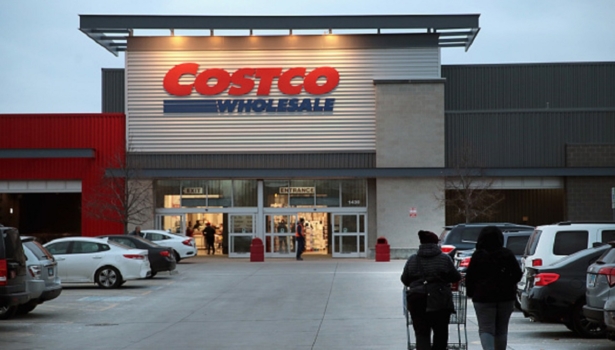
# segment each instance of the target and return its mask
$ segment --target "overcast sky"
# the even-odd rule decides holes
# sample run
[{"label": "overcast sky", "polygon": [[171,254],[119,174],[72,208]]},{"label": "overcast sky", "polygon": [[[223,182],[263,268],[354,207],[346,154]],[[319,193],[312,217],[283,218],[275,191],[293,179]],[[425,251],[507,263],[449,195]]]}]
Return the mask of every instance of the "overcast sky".
[{"label": "overcast sky", "polygon": [[512,1],[480,0],[313,0],[309,1],[297,0],[109,0],[94,1],[84,0],[0,0],[0,113],[97,113],[101,111],[101,68],[124,68],[124,55],[114,56],[78,30],[80,14],[169,15],[306,15],[419,14],[480,14],[480,31],[468,53],[462,48],[442,49],[442,64],[457,64],[608,61],[615,61],[615,0],[516,0]]}]

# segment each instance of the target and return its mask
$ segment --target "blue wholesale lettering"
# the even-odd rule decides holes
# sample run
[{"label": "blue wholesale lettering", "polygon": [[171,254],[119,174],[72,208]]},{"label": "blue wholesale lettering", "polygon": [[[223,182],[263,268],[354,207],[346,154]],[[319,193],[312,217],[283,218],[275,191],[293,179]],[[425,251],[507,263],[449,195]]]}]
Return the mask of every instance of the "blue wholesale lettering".
[{"label": "blue wholesale lettering", "polygon": [[319,98],[305,98],[301,99],[295,98],[290,99],[284,98],[279,99],[214,99],[192,100],[163,100],[163,112],[167,113],[269,113],[292,112],[298,113],[333,112],[336,99],[332,98],[323,99]]}]

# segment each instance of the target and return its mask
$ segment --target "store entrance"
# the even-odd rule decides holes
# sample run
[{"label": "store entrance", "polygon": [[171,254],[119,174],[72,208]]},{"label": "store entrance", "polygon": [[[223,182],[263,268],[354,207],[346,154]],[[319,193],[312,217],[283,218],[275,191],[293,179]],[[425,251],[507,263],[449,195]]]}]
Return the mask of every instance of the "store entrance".
[{"label": "store entrance", "polygon": [[203,234],[203,230],[208,222],[216,230],[214,246],[215,254],[227,254],[224,243],[224,238],[227,234],[225,222],[228,215],[224,213],[186,213],[182,214],[156,214],[155,229],[164,230],[173,233],[183,235],[190,235],[194,237],[196,245],[200,255],[207,254],[205,240]]},{"label": "store entrance", "polygon": [[306,234],[306,250],[303,255],[312,255],[325,256],[329,254],[330,239],[329,238],[330,224],[330,213],[323,212],[305,213],[297,213],[265,214],[265,252],[267,257],[296,257],[295,238],[296,224],[300,218],[304,218],[304,223]]}]

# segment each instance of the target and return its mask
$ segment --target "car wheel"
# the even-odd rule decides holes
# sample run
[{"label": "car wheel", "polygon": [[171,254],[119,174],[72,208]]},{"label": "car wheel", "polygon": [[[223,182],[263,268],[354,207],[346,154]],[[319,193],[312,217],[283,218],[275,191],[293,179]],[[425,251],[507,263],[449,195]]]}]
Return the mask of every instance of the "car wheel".
[{"label": "car wheel", "polygon": [[178,252],[176,251],[174,251],[175,259],[177,263],[179,263],[181,259],[181,258]]},{"label": "car wheel", "polygon": [[27,314],[35,309],[38,304],[35,300],[28,301],[30,302],[18,306],[17,311],[17,313],[23,315]]},{"label": "car wheel", "polygon": [[583,314],[583,310],[582,308],[585,303],[578,302],[573,308],[572,313],[572,325],[576,333],[581,336],[585,338],[601,338],[605,337],[606,333],[606,329],[604,325],[597,323],[592,322],[587,319]]},{"label": "car wheel", "polygon": [[17,310],[17,306],[3,306],[5,307],[0,307],[0,320],[7,320],[11,318],[15,315]]},{"label": "car wheel", "polygon": [[155,277],[157,273],[158,272],[151,272],[151,274],[147,277],[145,278],[150,279],[151,279]]},{"label": "car wheel", "polygon": [[97,271],[95,276],[95,280],[99,287],[108,289],[113,288],[118,288],[122,283],[122,276],[116,268],[110,266],[106,266],[101,268]]}]

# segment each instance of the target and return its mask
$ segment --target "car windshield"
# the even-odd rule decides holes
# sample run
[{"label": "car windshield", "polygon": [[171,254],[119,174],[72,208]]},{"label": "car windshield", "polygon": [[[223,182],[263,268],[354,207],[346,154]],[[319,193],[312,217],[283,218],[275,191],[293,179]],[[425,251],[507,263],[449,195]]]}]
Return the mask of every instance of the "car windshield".
[{"label": "car windshield", "polygon": [[612,249],[607,250],[599,259],[598,261],[611,264],[611,263],[615,263],[615,248],[610,248]]},{"label": "car windshield", "polygon": [[134,249],[130,247],[119,243],[111,240],[107,240],[108,244],[111,245],[124,249]]},{"label": "car windshield", "polygon": [[43,260],[45,259],[49,260],[53,260],[53,255],[45,248],[39,243],[35,241],[26,241],[28,242],[23,242],[24,245],[29,248],[32,252],[39,260]]}]

